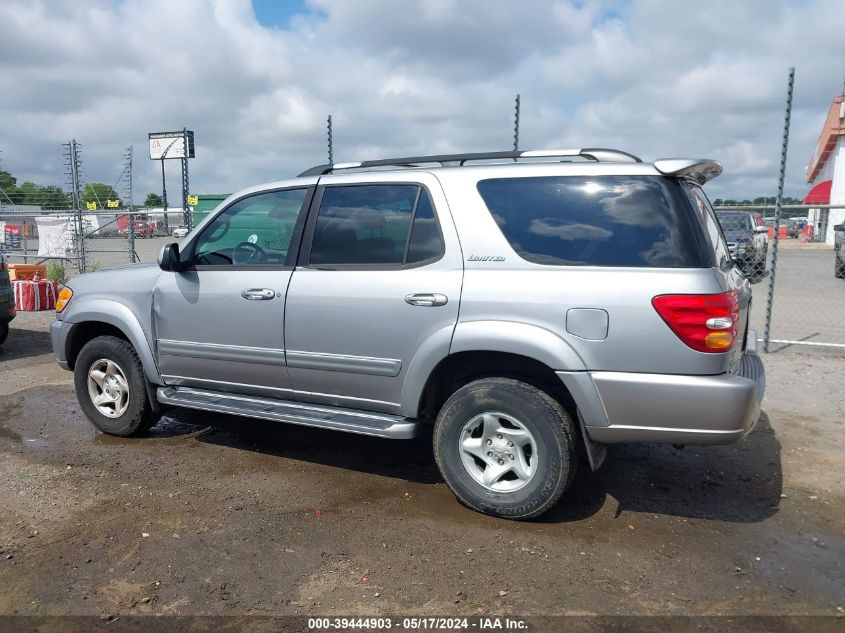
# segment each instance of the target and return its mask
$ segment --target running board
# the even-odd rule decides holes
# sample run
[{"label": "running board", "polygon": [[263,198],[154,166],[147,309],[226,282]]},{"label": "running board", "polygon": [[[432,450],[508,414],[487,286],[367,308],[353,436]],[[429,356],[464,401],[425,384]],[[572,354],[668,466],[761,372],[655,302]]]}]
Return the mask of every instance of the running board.
[{"label": "running board", "polygon": [[420,433],[421,425],[418,421],[400,416],[336,407],[314,405],[298,402],[254,396],[246,396],[187,387],[158,387],[157,400],[164,404],[181,407],[322,428],[393,439],[411,439]]}]

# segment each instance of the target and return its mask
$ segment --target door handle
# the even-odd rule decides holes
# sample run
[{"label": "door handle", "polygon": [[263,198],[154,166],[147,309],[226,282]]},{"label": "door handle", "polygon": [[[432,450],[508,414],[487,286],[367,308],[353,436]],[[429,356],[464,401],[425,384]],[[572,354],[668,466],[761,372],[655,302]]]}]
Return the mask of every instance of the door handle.
[{"label": "door handle", "polygon": [[251,289],[246,289],[241,292],[241,296],[245,299],[250,300],[270,300],[275,298],[276,294],[274,290],[265,288],[253,288]]},{"label": "door handle", "polygon": [[447,305],[448,299],[446,295],[438,293],[414,293],[406,296],[405,299],[406,303],[416,306],[431,307]]}]

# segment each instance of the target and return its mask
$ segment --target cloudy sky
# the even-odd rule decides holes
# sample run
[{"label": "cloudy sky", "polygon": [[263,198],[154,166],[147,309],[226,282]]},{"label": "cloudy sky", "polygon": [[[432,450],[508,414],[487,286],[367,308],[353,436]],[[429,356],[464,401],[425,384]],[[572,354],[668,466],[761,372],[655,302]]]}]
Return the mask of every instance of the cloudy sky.
[{"label": "cloudy sky", "polygon": [[[626,150],[649,160],[667,156],[700,156],[722,160],[726,174],[707,186],[711,197],[751,197],[775,192],[788,67],[797,67],[786,194],[804,196],[804,172],[832,98],[843,90],[845,14],[841,0],[778,2],[771,0],[688,2],[651,1],[429,0],[253,0],[1,0],[0,5],[0,144],[2,168],[40,184],[62,183],[61,143],[72,137],[82,143],[86,180],[113,183],[120,176],[123,149],[135,146],[137,199],[160,188],[159,164],[148,160],[147,132],[187,128],[195,130],[198,156],[191,163],[192,193],[227,193],[248,185],[291,176],[326,159],[325,119],[333,114],[336,161],[426,153],[511,149],[514,94],[522,94],[521,148],[604,146]],[[168,184],[174,194],[179,188],[178,162],[170,162]]]}]

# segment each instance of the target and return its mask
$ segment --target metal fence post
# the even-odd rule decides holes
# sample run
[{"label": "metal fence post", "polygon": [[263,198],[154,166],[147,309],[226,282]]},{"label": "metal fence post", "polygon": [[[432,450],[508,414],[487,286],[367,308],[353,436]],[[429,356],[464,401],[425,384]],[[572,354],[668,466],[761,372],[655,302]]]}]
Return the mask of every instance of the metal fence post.
[{"label": "metal fence post", "polygon": [[327,134],[328,156],[328,161],[329,165],[333,165],[333,137],[332,120],[332,116],[328,114],[327,121]]},{"label": "metal fence post", "polygon": [[[184,154],[182,160],[182,192],[183,206],[183,225],[190,231],[193,227],[192,214],[188,202],[189,190],[189,170],[188,165],[189,149],[187,129],[183,127],[183,134]],[[165,208],[165,214],[168,212]]]},{"label": "metal fence post", "polygon": [[127,231],[129,252],[129,261],[131,264],[136,262],[138,259],[135,246],[134,222],[133,187],[133,146],[128,146],[126,155],[127,163],[126,171],[128,172],[127,183],[127,192],[128,208],[129,212],[127,217],[128,221]]},{"label": "metal fence post", "polygon": [[773,250],[767,298],[764,332],[764,351],[768,354],[771,334],[771,325],[774,289],[775,285],[779,242],[779,230],[783,201],[783,194],[791,114],[795,67],[789,69],[786,107],[783,130],[780,166],[779,173],[778,191],[776,203],[773,239]]}]

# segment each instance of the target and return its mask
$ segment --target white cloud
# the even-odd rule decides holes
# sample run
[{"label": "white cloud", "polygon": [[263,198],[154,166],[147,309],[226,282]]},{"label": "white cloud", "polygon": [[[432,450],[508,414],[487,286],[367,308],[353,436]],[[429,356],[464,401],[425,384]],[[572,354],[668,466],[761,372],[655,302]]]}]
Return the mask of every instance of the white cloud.
[{"label": "white cloud", "polygon": [[[340,160],[432,152],[504,149],[511,147],[513,95],[522,94],[521,147],[614,146],[650,159],[675,155],[711,157],[725,162],[725,175],[709,185],[711,196],[755,196],[775,191],[788,66],[798,68],[786,193],[801,196],[806,190],[803,172],[831,99],[841,86],[841,33],[845,31],[845,15],[838,0],[685,3],[470,0],[393,1],[312,0],[311,11],[292,20],[290,29],[264,28],[257,21],[248,0],[96,0],[81,2],[6,0],[0,4],[0,64],[5,82],[0,105],[0,143],[4,169],[43,184],[62,182],[60,143],[74,136],[82,143],[87,178],[111,183],[118,177],[123,147],[135,145],[137,191],[156,191],[160,187],[157,166],[146,159],[146,132],[187,126],[196,131],[197,157],[191,164],[193,192],[226,192],[258,182],[289,176],[326,159],[325,118],[331,112],[335,126],[335,159]],[[177,164],[171,164],[172,188],[177,191]]]}]

